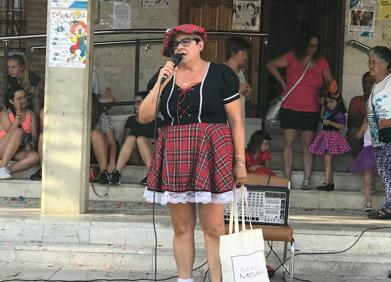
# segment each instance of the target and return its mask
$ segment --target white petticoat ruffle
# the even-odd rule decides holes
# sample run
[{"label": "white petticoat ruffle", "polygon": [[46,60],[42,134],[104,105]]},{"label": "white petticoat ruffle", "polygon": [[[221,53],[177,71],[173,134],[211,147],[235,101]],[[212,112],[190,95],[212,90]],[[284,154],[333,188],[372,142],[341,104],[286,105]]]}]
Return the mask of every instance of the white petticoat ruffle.
[{"label": "white petticoat ruffle", "polygon": [[[155,202],[162,205],[166,205],[168,203],[176,204],[181,203],[198,203],[207,204],[211,203],[216,204],[224,204],[231,203],[233,198],[233,193],[230,191],[222,193],[215,193],[200,191],[175,192],[166,191],[164,192],[155,192]],[[145,188],[143,198],[148,202],[153,203],[154,199],[154,192]]]}]

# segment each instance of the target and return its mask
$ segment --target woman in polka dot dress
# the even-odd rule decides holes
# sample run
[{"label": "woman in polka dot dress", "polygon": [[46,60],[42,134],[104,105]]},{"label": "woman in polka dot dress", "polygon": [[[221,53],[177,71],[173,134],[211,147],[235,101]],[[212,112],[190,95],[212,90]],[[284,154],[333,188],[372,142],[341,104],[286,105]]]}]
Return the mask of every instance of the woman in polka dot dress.
[{"label": "woman in polka dot dress", "polygon": [[340,131],[345,128],[346,122],[346,115],[345,117],[346,109],[341,97],[327,96],[325,100],[325,111],[323,117],[322,129],[315,138],[308,148],[310,153],[315,155],[324,156],[325,176],[323,185],[317,187],[318,190],[329,191],[333,191],[334,189],[332,161],[333,156],[343,154],[349,152],[351,148],[346,139]]}]

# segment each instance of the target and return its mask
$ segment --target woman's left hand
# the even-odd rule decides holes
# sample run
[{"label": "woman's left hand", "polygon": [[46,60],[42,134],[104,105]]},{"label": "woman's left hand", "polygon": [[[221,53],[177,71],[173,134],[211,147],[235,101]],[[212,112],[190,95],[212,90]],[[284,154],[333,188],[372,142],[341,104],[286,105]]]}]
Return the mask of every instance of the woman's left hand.
[{"label": "woman's left hand", "polygon": [[242,164],[235,164],[234,169],[233,171],[234,175],[235,182],[237,186],[240,186],[246,183],[247,179],[247,172],[245,166]]}]

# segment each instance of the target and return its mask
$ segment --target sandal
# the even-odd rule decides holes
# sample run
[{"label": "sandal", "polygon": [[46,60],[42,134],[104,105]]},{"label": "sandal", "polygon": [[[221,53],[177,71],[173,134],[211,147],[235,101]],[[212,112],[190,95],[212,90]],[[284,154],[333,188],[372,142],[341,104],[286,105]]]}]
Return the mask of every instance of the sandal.
[{"label": "sandal", "polygon": [[365,211],[363,212],[372,212],[373,208],[372,209],[372,204],[370,203],[366,203],[364,206],[363,210]]},{"label": "sandal", "polygon": [[379,210],[368,214],[368,218],[371,219],[376,219],[391,220],[391,212],[387,212],[386,209],[383,208]]},{"label": "sandal", "polygon": [[309,180],[304,180],[303,184],[302,184],[300,189],[303,190],[311,190],[312,188],[312,187]]}]

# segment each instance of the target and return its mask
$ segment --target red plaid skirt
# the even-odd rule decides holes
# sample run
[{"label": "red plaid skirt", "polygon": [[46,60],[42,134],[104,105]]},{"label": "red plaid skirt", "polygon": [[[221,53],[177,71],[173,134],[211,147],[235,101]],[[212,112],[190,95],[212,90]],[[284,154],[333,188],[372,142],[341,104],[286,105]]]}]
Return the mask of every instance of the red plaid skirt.
[{"label": "red plaid skirt", "polygon": [[186,125],[168,126],[164,127],[157,141],[147,180],[147,189],[151,191],[163,192],[167,191],[172,192],[179,192],[196,191],[216,193],[224,193],[232,190],[234,183],[233,172],[233,146],[230,127],[226,124],[193,123]]}]

